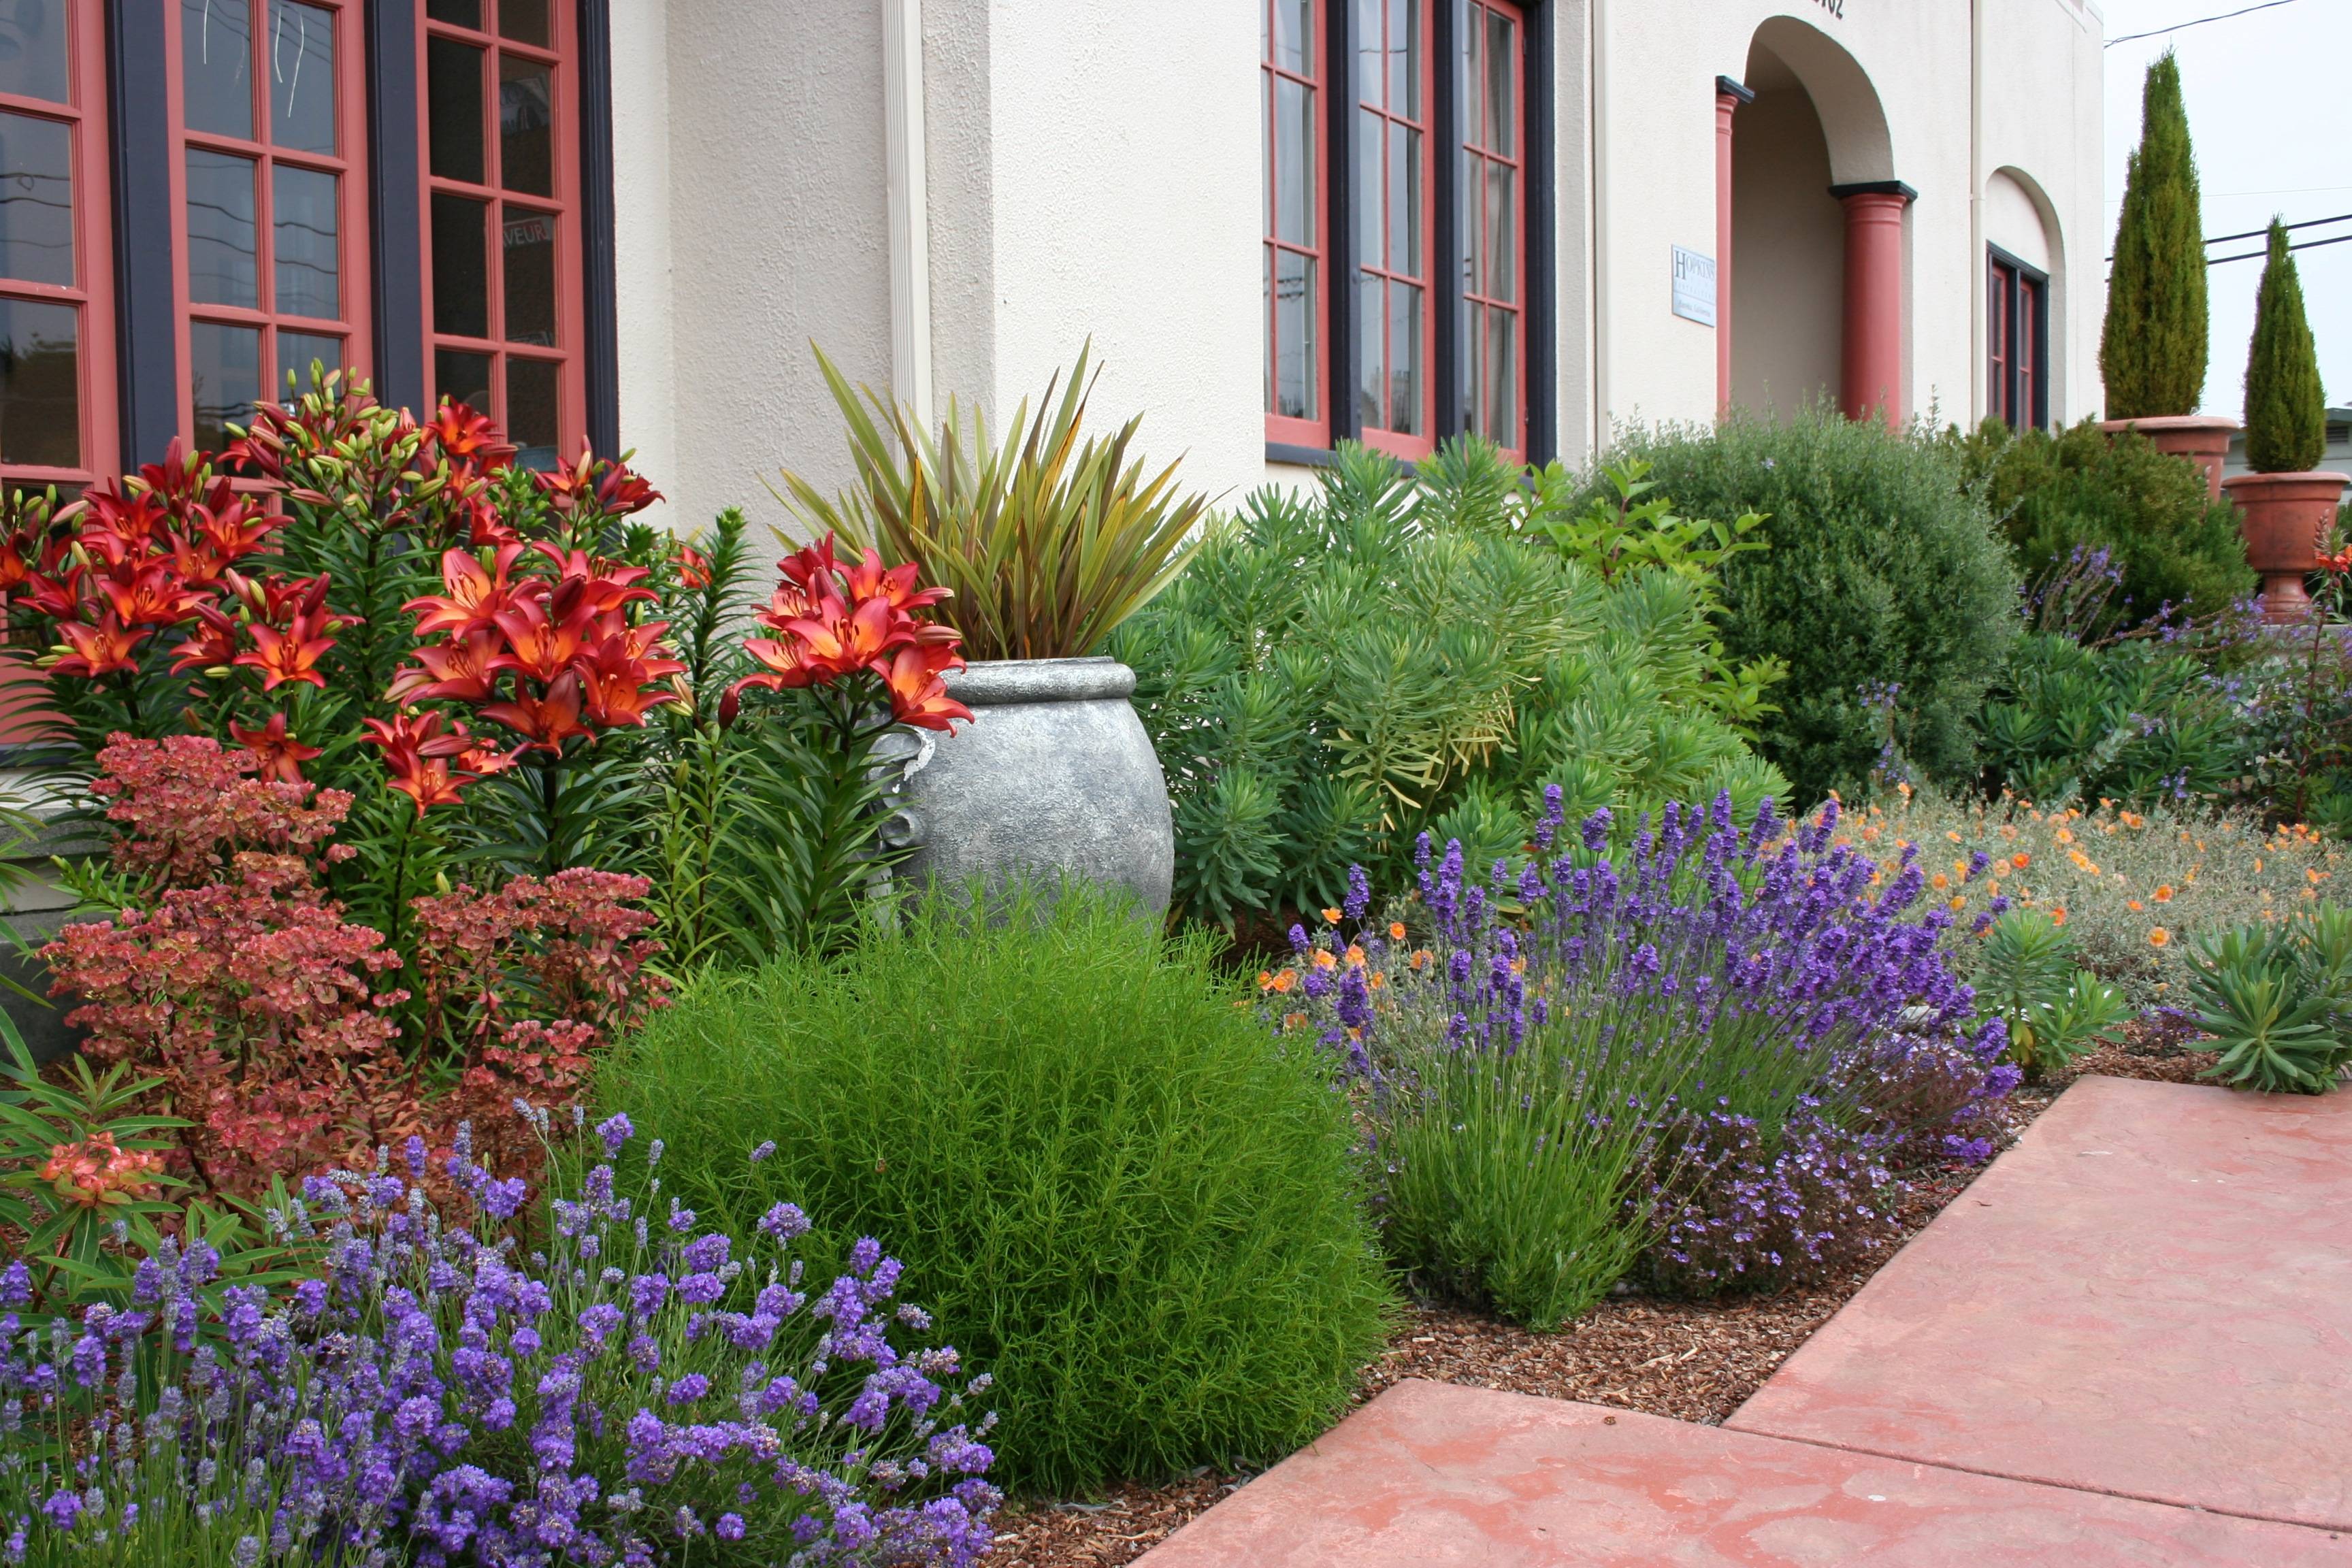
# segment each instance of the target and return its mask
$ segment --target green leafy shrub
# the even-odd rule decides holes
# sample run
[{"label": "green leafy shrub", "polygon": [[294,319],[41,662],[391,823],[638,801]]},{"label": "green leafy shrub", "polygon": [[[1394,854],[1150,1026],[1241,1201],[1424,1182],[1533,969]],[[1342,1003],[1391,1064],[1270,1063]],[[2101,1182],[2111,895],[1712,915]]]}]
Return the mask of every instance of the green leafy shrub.
[{"label": "green leafy shrub", "polygon": [[2119,988],[2076,966],[2075,942],[2047,912],[2031,909],[2011,909],[1996,917],[1984,932],[1977,963],[1976,989],[1980,1006],[2005,1023],[2009,1058],[2031,1079],[2041,1079],[2106,1037],[2130,1013]]},{"label": "green leafy shrub", "polygon": [[1988,773],[1995,784],[2045,807],[2063,807],[2082,800],[2110,799],[2134,806],[2191,797],[2219,804],[2229,795],[2249,763],[2248,736],[2228,687],[2188,645],[2136,638],[2107,647],[2087,647],[2058,634],[2031,633],[2019,640],[2000,687],[1985,704],[1979,721]]},{"label": "green leafy shrub", "polygon": [[1737,414],[1713,428],[1665,426],[1621,432],[1617,455],[1649,462],[1654,481],[1691,514],[1716,517],[1763,514],[1769,550],[1738,555],[1724,567],[1722,641],[1735,662],[1782,660],[1790,673],[1773,695],[1780,710],[1759,728],[1758,751],[1787,774],[1802,800],[1860,791],[1880,762],[1888,738],[1876,699],[1893,688],[1895,743],[1934,778],[1964,778],[1975,761],[1971,718],[2015,634],[2017,578],[1980,500],[1966,495],[1958,460],[1945,444],[1818,408],[1786,420]]},{"label": "green leafy shrub", "polygon": [[2142,141],[2129,156],[2126,190],[2115,240],[2100,355],[2110,418],[2189,415],[2197,411],[2208,359],[2207,274],[2199,181],[2176,58],[2168,51],[2149,66],[2144,81]]},{"label": "green leafy shrub", "polygon": [[2240,1088],[2317,1094],[2330,1089],[2352,1059],[2352,910],[2324,901],[2284,925],[2240,927],[2200,943],[2192,983],[2200,1026],[2214,1037],[2221,1057],[2208,1074]]},{"label": "green leafy shrub", "polygon": [[[799,1203],[817,1223],[819,1244],[845,1249],[860,1235],[887,1236],[907,1267],[907,1289],[950,1323],[973,1368],[995,1374],[1003,1471],[1021,1485],[1064,1490],[1202,1464],[1272,1458],[1318,1433],[1343,1406],[1356,1368],[1379,1348],[1389,1294],[1362,1205],[1347,1104],[1311,1050],[1280,1051],[1217,973],[1206,934],[1171,942],[1094,894],[1066,890],[1048,916],[1016,909],[1003,924],[976,925],[939,901],[836,961],[787,953],[756,973],[703,980],[615,1058],[599,1080],[605,1104],[666,1141],[665,1189],[709,1220],[749,1226],[775,1201]],[[772,1140],[773,1157],[747,1164],[745,1146]]]},{"label": "green leafy shrub", "polygon": [[1680,552],[1674,566],[1626,554],[1627,542],[1659,522],[1617,516],[1594,548],[1609,556],[1608,574],[1543,535],[1544,522],[1562,523],[1566,477],[1553,471],[1527,491],[1489,444],[1460,442],[1413,472],[1361,447],[1344,447],[1312,500],[1261,490],[1213,534],[1183,577],[1112,638],[1111,652],[1138,671],[1137,705],[1153,736],[1174,800],[1178,840],[1177,900],[1185,912],[1232,925],[1280,910],[1314,910],[1339,902],[1352,862],[1386,886],[1402,881],[1416,835],[1459,840],[1477,866],[1521,853],[1550,784],[1580,813],[1606,804],[1633,811],[1728,790],[1743,811],[1787,785],[1750,752],[1736,723],[1760,711],[1771,668],[1728,668],[1710,623],[1711,579]]},{"label": "green leafy shrub", "polygon": [[2245,447],[2248,465],[2259,473],[2306,472],[2316,468],[2325,454],[2326,403],[2297,272],[2284,224],[2274,217],[2268,233],[2266,265],[2260,285],[2245,381]]},{"label": "green leafy shrub", "polygon": [[2220,613],[2253,592],[2257,579],[2248,565],[2233,505],[2211,499],[2202,470],[2182,458],[2162,453],[2136,430],[2105,433],[2089,419],[2058,432],[2014,431],[1998,419],[1988,419],[1977,432],[1956,441],[1968,482],[1981,492],[2028,582],[2040,584],[2100,553],[2116,573],[2115,597],[2100,607],[2098,631],[2145,622],[2165,609],[2201,616]]}]

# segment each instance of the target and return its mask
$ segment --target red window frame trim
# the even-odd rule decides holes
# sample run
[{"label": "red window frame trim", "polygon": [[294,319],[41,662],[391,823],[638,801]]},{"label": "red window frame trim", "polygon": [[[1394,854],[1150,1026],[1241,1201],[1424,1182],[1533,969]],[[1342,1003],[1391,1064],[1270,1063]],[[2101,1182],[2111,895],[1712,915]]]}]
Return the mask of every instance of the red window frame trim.
[{"label": "red window frame trim", "polygon": [[[1494,163],[1511,168],[1517,216],[1513,226],[1512,273],[1517,298],[1511,300],[1477,292],[1477,279],[1466,268],[1461,294],[1465,329],[1457,352],[1465,367],[1475,366],[1483,340],[1468,330],[1475,307],[1507,311],[1513,319],[1516,441],[1500,442],[1505,456],[1515,464],[1524,462],[1528,426],[1528,229],[1529,216],[1527,125],[1527,16],[1514,0],[1465,0],[1465,52],[1470,30],[1480,29],[1483,12],[1493,11],[1510,21],[1513,41],[1512,156],[1505,156],[1481,145],[1476,139],[1485,121],[1486,77],[1466,84],[1461,107],[1463,176],[1475,216],[1471,232],[1462,237],[1465,261],[1476,255],[1475,237],[1484,235],[1488,191],[1482,165]],[[1474,375],[1467,389],[1470,403],[1462,412],[1465,429],[1482,432],[1477,402],[1483,392],[1483,379]]]},{"label": "red window frame trim", "polygon": [[[263,399],[279,401],[287,390],[278,379],[275,340],[279,330],[344,339],[343,368],[348,374],[371,378],[374,292],[370,273],[369,112],[364,61],[367,44],[362,0],[304,0],[335,15],[337,153],[331,155],[278,146],[272,139],[274,120],[267,70],[270,0],[248,0],[256,141],[191,130],[185,121],[183,6],[179,0],[162,0],[165,15],[166,97],[171,130],[170,184],[173,230],[179,433],[194,445],[194,419],[191,327],[197,319],[259,329]],[[255,162],[257,309],[194,302],[191,294],[186,179],[187,155],[191,149],[228,153]],[[279,163],[335,174],[338,184],[338,318],[292,316],[275,310],[276,265],[272,170]]]},{"label": "red window frame trim", "polygon": [[[1419,224],[1423,270],[1418,275],[1394,271],[1361,255],[1353,258],[1355,276],[1349,280],[1351,319],[1362,321],[1355,294],[1367,276],[1381,278],[1384,289],[1394,280],[1418,286],[1422,291],[1421,434],[1393,431],[1369,420],[1360,420],[1359,439],[1366,446],[1411,461],[1433,453],[1438,397],[1434,367],[1441,274],[1436,241],[1437,81],[1435,56],[1435,6],[1447,0],[1414,0],[1421,64],[1420,119],[1416,120],[1361,98],[1364,39],[1355,39],[1356,60],[1347,88],[1351,126],[1368,113],[1381,123],[1401,125],[1421,133],[1423,152]],[[1394,227],[1388,218],[1385,147],[1380,162],[1382,189],[1377,194],[1385,262],[1386,239]],[[1381,5],[1381,83],[1385,96],[1388,5]],[[1381,365],[1387,367],[1390,316],[1384,303],[1381,314]],[[1351,208],[1363,200],[1365,193],[1351,190]],[[1389,388],[1381,387],[1381,411],[1389,405]],[[1361,386],[1348,388],[1350,398],[1360,397]]]},{"label": "red window frame trim", "polygon": [[113,287],[112,185],[104,6],[101,0],[66,0],[68,103],[0,93],[0,110],[64,122],[69,126],[76,281],[70,286],[0,279],[0,296],[76,306],[79,311],[76,342],[79,466],[8,465],[0,468],[0,480],[16,487],[88,486],[114,474],[120,461]]},{"label": "red window frame trim", "polygon": [[[1278,67],[1272,53],[1274,11],[1284,0],[1262,0],[1261,90],[1265,96],[1264,172],[1266,192],[1264,252],[1271,289],[1273,255],[1285,251],[1309,258],[1318,279],[1313,348],[1307,358],[1319,413],[1312,419],[1278,415],[1269,408],[1265,416],[1266,440],[1328,449],[1333,437],[1330,336],[1331,301],[1329,169],[1332,137],[1328,75],[1328,0],[1308,0],[1310,36],[1307,45],[1308,75]],[[1313,95],[1308,119],[1315,136],[1314,185],[1308,212],[1315,244],[1304,247],[1277,237],[1281,168],[1276,156],[1282,140],[1275,134],[1276,82],[1280,79],[1297,82]],[[1269,401],[1276,361],[1276,331],[1269,295],[1265,329]]]},{"label": "red window frame trim", "polygon": [[[556,443],[558,457],[576,452],[586,437],[583,339],[585,307],[582,228],[579,50],[574,5],[549,3],[550,46],[544,47],[509,40],[498,34],[497,0],[482,0],[482,27],[468,27],[430,17],[420,4],[416,44],[417,126],[420,204],[418,217],[425,407],[437,408],[443,393],[437,384],[436,353],[445,348],[492,358],[490,409],[478,409],[508,428],[506,364],[510,357],[553,362],[559,366]],[[488,335],[482,339],[441,332],[435,326],[431,203],[437,192],[490,203],[491,217],[485,243],[495,247],[485,261],[488,297]],[[475,184],[432,173],[427,39],[436,35],[458,40],[484,49],[484,183]],[[495,61],[503,53],[535,59],[551,67],[551,196],[507,192],[500,184],[499,93]],[[509,201],[530,211],[552,215],[557,225],[554,345],[505,342],[504,225]]]}]

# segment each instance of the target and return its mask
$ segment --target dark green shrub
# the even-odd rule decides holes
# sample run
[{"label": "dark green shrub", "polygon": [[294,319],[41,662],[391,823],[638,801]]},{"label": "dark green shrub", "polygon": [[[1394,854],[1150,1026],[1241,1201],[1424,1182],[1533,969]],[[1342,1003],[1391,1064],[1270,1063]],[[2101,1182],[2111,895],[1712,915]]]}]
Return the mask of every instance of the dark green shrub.
[{"label": "dark green shrub", "polygon": [[2199,182],[2176,59],[2169,51],[2149,66],[2144,83],[2142,142],[2129,156],[2126,186],[2115,241],[2100,356],[2109,416],[2117,419],[2195,413],[2203,387],[2208,354],[2207,279]]},{"label": "dark green shrub", "polygon": [[2250,735],[2225,684],[2193,650],[2151,639],[2135,639],[2107,647],[2084,647],[2062,635],[2037,632],[2021,638],[1979,721],[1989,782],[2049,809],[2101,798],[2137,806],[2161,800],[2200,799],[2218,804],[2232,790],[2251,760]]},{"label": "dark green shrub", "polygon": [[2255,591],[2233,505],[2211,499],[2202,470],[2185,459],[2163,454],[2136,430],[2106,434],[2089,419],[2059,432],[2016,431],[1990,418],[1977,432],[1957,441],[1969,482],[1981,493],[2029,583],[2045,582],[2084,555],[2103,551],[2121,576],[2108,622],[2116,626],[2147,620],[2168,606],[2200,617],[2220,612]]},{"label": "dark green shrub", "polygon": [[2325,454],[2326,403],[2298,277],[2284,226],[2274,217],[2268,233],[2268,258],[2258,292],[2256,325],[2251,343],[2245,384],[2245,447],[2248,464],[2258,473],[2304,472],[2316,468]]},{"label": "dark green shrub", "polygon": [[1958,458],[1947,444],[1815,409],[1786,420],[1737,414],[1713,428],[1664,426],[1621,432],[1617,455],[1651,461],[1653,479],[1689,514],[1717,518],[1763,512],[1769,550],[1734,557],[1724,569],[1722,640],[1732,661],[1784,660],[1790,675],[1771,694],[1781,710],[1759,724],[1758,750],[1788,774],[1802,801],[1864,787],[1886,742],[1881,699],[1894,686],[1895,741],[1909,760],[1937,777],[1967,776],[1973,769],[1971,718],[2017,630],[2017,577],[1980,500],[1966,494]]},{"label": "dark green shrub", "polygon": [[[600,1101],[667,1142],[664,1194],[725,1225],[750,1226],[775,1201],[799,1203],[816,1224],[819,1253],[874,1234],[907,1263],[905,1295],[936,1312],[976,1369],[994,1373],[1001,1474],[1020,1486],[1064,1490],[1204,1464],[1272,1459],[1317,1434],[1342,1409],[1356,1370],[1380,1348],[1389,1292],[1362,1204],[1348,1106],[1313,1050],[1281,1051],[1215,969],[1208,936],[1171,942],[1092,894],[1070,893],[1047,919],[1029,910],[991,927],[935,906],[834,961],[787,953],[755,973],[698,982],[600,1073]],[[747,1163],[743,1150],[770,1140],[773,1156]]]}]

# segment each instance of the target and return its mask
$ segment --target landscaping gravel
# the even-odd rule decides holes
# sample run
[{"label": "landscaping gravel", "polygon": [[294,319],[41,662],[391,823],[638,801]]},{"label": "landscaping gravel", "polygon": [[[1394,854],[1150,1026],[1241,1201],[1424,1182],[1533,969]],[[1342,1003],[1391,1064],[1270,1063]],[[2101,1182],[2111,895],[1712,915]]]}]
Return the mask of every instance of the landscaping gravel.
[{"label": "landscaping gravel", "polygon": [[[1557,1333],[1538,1333],[1451,1305],[1417,1304],[1402,1320],[1383,1356],[1365,1371],[1353,1402],[1361,1403],[1399,1380],[1418,1378],[1611,1405],[1707,1425],[1724,1421],[1893,1254],[1892,1246],[1844,1274],[1814,1287],[1697,1303],[1621,1292]],[[1170,1484],[1123,1484],[1093,1500],[1013,1506],[1002,1516],[999,1543],[990,1561],[1001,1568],[1107,1568],[1129,1563],[1250,1478],[1204,1469]],[[2133,1025],[2124,1040],[2086,1054],[2051,1083],[2021,1087],[2006,1104],[2000,1144],[2005,1148],[2074,1077],[2085,1074],[2192,1083],[2215,1057],[2183,1047],[2180,1026]],[[1981,1166],[1914,1174],[1896,1211],[1901,1236],[1907,1238],[1967,1188]]]}]

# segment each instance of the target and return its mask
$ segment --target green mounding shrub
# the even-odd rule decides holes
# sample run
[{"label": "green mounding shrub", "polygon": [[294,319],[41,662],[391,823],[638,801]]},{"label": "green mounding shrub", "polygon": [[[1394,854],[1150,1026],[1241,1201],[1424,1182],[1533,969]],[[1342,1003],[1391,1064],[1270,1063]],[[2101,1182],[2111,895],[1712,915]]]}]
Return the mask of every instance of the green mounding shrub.
[{"label": "green mounding shrub", "polygon": [[1549,784],[1560,784],[1571,814],[1610,805],[1629,815],[1728,789],[1743,812],[1787,784],[1751,754],[1737,723],[1760,710],[1769,671],[1728,668],[1713,629],[1710,574],[1681,555],[1682,570],[1629,561],[1606,579],[1543,531],[1571,486],[1555,470],[1530,485],[1486,443],[1454,442],[1416,472],[1360,447],[1343,447],[1313,499],[1264,489],[1214,531],[1182,577],[1111,637],[1109,651],[1138,671],[1137,702],[1171,784],[1178,838],[1177,901],[1182,912],[1228,925],[1340,903],[1351,863],[1364,865],[1376,885],[1403,884],[1417,835],[1460,840],[1476,866],[1522,852]]},{"label": "green mounding shrub", "polygon": [[2234,506],[2211,498],[2202,471],[2183,458],[2163,454],[2136,430],[2106,434],[2089,419],[2063,430],[2015,432],[1998,419],[1988,419],[1974,434],[1955,440],[1969,484],[1982,495],[2028,583],[2045,583],[2084,558],[2102,551],[2121,577],[2099,632],[2147,621],[2168,606],[2198,617],[2217,614],[2253,593],[2257,580],[2247,563]]},{"label": "green mounding shrub", "polygon": [[2060,634],[2035,632],[2021,637],[1979,720],[1989,784],[2052,809],[2105,798],[2134,806],[2193,799],[2218,805],[2227,800],[2252,760],[2251,733],[2223,680],[2210,674],[2202,659],[2184,647],[2138,637],[2108,647],[2085,647]]},{"label": "green mounding shrub", "polygon": [[2126,186],[2115,240],[2100,355],[2109,416],[2116,419],[2194,414],[2202,394],[2208,356],[2207,274],[2199,181],[2176,59],[2169,51],[2150,65],[2143,85],[2143,140],[2128,159]]},{"label": "green mounding shrub", "polygon": [[1972,717],[2016,633],[2018,579],[1980,500],[1967,494],[1958,457],[1947,443],[1815,408],[1788,418],[1736,414],[1714,427],[1664,426],[1621,431],[1614,455],[1650,462],[1652,479],[1695,516],[1764,515],[1768,550],[1739,554],[1724,566],[1722,644],[1732,661],[1782,660],[1789,677],[1771,693],[1780,710],[1759,724],[1756,749],[1788,775],[1802,803],[1864,789],[1887,744],[1885,691],[1894,687],[1893,742],[1909,761],[1937,778],[1965,778],[1974,771]]},{"label": "green mounding shrub", "polygon": [[[1348,1104],[1313,1049],[1282,1050],[1220,974],[1207,933],[1170,941],[1100,895],[1072,889],[1045,916],[1032,907],[981,926],[940,900],[835,961],[788,952],[755,973],[704,978],[609,1061],[598,1079],[601,1103],[667,1142],[665,1191],[710,1221],[750,1226],[776,1201],[798,1203],[816,1224],[817,1259],[866,1234],[884,1237],[908,1268],[904,1294],[936,1312],[974,1369],[993,1373],[1000,1474],[1016,1486],[1061,1492],[1194,1467],[1270,1460],[1319,1433],[1343,1409],[1356,1370],[1379,1350],[1391,1296],[1366,1213]],[[747,1163],[743,1150],[770,1140],[773,1156]]]},{"label": "green mounding shrub", "polygon": [[2296,268],[2284,224],[2274,217],[2268,233],[2268,258],[2258,292],[2256,323],[2251,343],[2245,383],[2246,457],[2250,468],[2263,473],[2301,472],[2316,468],[2326,451],[2326,402]]}]

